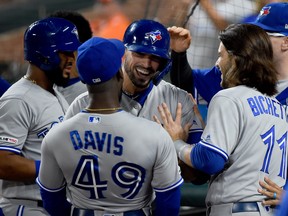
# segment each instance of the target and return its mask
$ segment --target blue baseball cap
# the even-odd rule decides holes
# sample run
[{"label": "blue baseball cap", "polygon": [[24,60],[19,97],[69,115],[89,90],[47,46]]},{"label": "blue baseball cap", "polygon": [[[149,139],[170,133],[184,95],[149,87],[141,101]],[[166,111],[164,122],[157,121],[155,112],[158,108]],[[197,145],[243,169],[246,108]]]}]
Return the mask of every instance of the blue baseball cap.
[{"label": "blue baseball cap", "polygon": [[258,16],[254,22],[251,23],[255,25],[256,25],[268,32],[276,33],[280,34],[284,36],[288,36],[288,3],[286,2],[279,2],[275,3],[271,3],[264,6],[261,10]]},{"label": "blue baseball cap", "polygon": [[81,45],[78,49],[78,54],[76,64],[80,79],[85,83],[89,85],[97,84],[102,83],[111,79],[119,70],[121,66],[122,62],[122,58],[124,54],[125,50],[124,43],[117,39],[108,39],[97,37],[92,37]]}]

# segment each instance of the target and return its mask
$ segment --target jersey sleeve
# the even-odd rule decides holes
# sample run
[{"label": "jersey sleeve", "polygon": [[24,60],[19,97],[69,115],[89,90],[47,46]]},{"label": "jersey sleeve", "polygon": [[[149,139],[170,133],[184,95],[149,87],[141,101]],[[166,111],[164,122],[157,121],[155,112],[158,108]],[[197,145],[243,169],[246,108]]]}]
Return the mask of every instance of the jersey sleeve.
[{"label": "jersey sleeve", "polygon": [[30,125],[30,123],[33,119],[33,114],[28,105],[23,101],[19,99],[7,99],[0,102],[0,120],[1,118],[0,125],[0,150],[6,150],[11,151],[17,154],[21,154],[21,149],[22,149],[27,136]]},{"label": "jersey sleeve", "polygon": [[180,174],[180,169],[178,165],[178,161],[174,145],[172,140],[167,132],[161,127],[160,127],[158,143],[157,158],[155,164],[152,182],[152,186],[156,192],[165,192],[177,187],[182,184],[183,180]]},{"label": "jersey sleeve", "polygon": [[80,94],[70,105],[65,115],[64,120],[70,119],[70,118],[74,116],[86,107],[87,107],[88,103],[88,92],[83,92],[85,93]]},{"label": "jersey sleeve", "polygon": [[180,96],[179,101],[182,105],[182,126],[184,127],[187,123],[191,123],[192,125],[190,129],[189,130],[189,136],[187,142],[188,143],[192,144],[198,142],[200,139],[203,132],[203,127],[200,119],[196,114],[194,111],[193,107],[196,106],[191,99],[188,94],[184,95],[186,94]]},{"label": "jersey sleeve", "polygon": [[[65,180],[62,172],[55,158],[53,153],[56,149],[53,150],[53,145],[54,141],[49,139],[49,134],[43,139],[42,143],[41,152],[42,150],[41,158],[41,162],[39,174],[37,181],[37,182],[41,188],[50,192],[57,192],[62,189],[65,185]],[[54,133],[53,136],[55,136]]]},{"label": "jersey sleeve", "polygon": [[213,96],[222,89],[221,84],[220,86],[221,80],[221,73],[217,67],[212,67],[214,68],[204,69],[193,69],[193,76],[195,88],[197,89],[197,94],[198,94],[209,104]]},{"label": "jersey sleeve", "polygon": [[[240,128],[243,121],[241,118],[241,113],[243,113],[243,109],[241,105],[232,99],[218,93],[214,96],[208,109],[207,124],[204,130],[200,144],[204,145],[209,148],[211,148],[215,151],[219,152],[226,159],[228,154],[229,156],[233,150],[236,146],[238,142]],[[229,109],[226,108],[229,107]]]}]

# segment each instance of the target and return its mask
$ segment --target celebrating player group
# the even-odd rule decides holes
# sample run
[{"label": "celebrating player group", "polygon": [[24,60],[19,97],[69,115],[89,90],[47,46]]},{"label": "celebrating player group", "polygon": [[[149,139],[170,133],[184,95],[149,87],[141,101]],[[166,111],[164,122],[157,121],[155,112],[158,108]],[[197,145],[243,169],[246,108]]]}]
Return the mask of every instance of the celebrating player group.
[{"label": "celebrating player group", "polygon": [[[153,216],[181,216],[181,188],[184,184],[208,184],[206,202],[206,216],[257,216],[287,215],[286,209],[281,202],[285,193],[283,189],[287,178],[287,143],[288,139],[287,106],[279,99],[279,95],[287,101],[286,86],[284,91],[275,58],[288,51],[288,15],[288,3],[271,3],[263,8],[255,22],[231,24],[219,32],[218,57],[212,70],[192,70],[187,61],[186,54],[192,39],[189,30],[175,26],[167,28],[160,22],[148,19],[135,20],[127,27],[122,40],[92,36],[80,42],[80,33],[73,21],[64,17],[75,13],[62,13],[35,21],[26,30],[24,36],[24,53],[28,66],[26,74],[6,91],[0,99],[0,176],[1,181],[0,216]],[[190,80],[194,95],[164,79],[168,73],[180,84]],[[195,98],[199,95],[208,101],[208,115],[200,113]],[[183,81],[183,72],[189,79]],[[279,94],[280,84],[284,93]],[[281,46],[281,53],[275,49]],[[203,88],[204,82],[210,84]],[[77,14],[79,20],[84,18]],[[82,93],[84,84],[86,92]],[[91,34],[89,26],[87,30]]]}]

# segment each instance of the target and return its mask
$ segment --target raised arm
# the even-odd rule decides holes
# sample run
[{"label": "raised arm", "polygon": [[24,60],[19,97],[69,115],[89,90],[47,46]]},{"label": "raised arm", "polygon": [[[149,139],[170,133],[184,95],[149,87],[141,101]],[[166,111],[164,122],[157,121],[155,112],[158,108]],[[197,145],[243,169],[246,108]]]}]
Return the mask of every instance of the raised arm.
[{"label": "raised arm", "polygon": [[193,86],[193,81],[192,70],[188,62],[187,57],[186,51],[189,47],[191,42],[191,36],[190,31],[181,27],[180,27],[172,26],[174,27],[169,27],[168,30],[170,34],[171,39],[170,46],[172,51],[171,55],[172,59],[172,67],[170,73],[170,77],[172,84],[173,84],[185,90],[190,93],[193,93],[194,85]]}]

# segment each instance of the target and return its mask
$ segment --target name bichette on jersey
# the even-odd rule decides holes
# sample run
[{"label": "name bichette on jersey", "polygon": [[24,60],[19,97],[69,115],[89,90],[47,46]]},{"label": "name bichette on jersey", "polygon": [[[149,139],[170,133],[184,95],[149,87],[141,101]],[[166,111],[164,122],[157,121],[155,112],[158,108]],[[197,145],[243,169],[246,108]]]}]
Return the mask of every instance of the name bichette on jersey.
[{"label": "name bichette on jersey", "polygon": [[80,136],[79,131],[75,130],[70,132],[70,138],[72,143],[75,150],[85,149],[96,150],[117,156],[121,156],[123,153],[123,146],[124,138],[119,136],[115,136],[111,134],[103,132],[104,133],[90,131],[92,130],[85,131]]},{"label": "name bichette on jersey", "polygon": [[276,100],[271,99],[271,98],[260,95],[258,96],[256,96],[248,98],[247,100],[252,112],[255,117],[261,115],[270,115],[274,116],[278,118],[284,119],[287,121],[286,111],[287,107],[282,105]]}]

